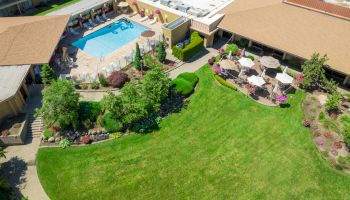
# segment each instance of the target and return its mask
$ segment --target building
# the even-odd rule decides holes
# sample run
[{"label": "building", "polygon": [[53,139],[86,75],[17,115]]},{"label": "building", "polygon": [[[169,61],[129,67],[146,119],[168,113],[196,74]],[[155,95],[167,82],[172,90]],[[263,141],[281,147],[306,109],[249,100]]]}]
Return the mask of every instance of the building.
[{"label": "building", "polygon": [[27,98],[29,94],[29,87],[35,80],[34,67],[40,66],[49,62],[64,31],[69,20],[69,16],[43,16],[39,17],[12,17],[0,18],[0,75],[0,123],[7,117],[16,115],[22,112]]},{"label": "building", "polygon": [[20,15],[25,11],[38,5],[43,2],[45,2],[48,0],[0,0],[0,17],[5,17],[9,16]]},{"label": "building", "polygon": [[[210,6],[204,7],[208,0],[201,1],[201,4],[194,4],[195,0],[182,0],[181,4],[171,4],[171,1],[163,0],[154,2],[145,0],[128,0],[133,10],[138,12],[142,9],[146,14],[153,13],[160,13],[158,17],[164,18],[164,36],[167,43],[170,47],[187,37],[189,32],[193,31],[197,31],[205,38],[205,46],[211,46],[215,38],[226,37],[237,41],[243,39],[248,41],[248,48],[254,49],[259,53],[266,52],[270,52],[281,60],[294,61],[301,63],[305,60],[310,58],[313,53],[327,54],[329,60],[326,67],[327,74],[344,85],[350,86],[350,8],[343,7],[318,0],[247,0],[219,1],[216,7],[210,9]],[[191,9],[198,7],[199,10],[207,11],[203,17],[192,13]],[[133,6],[136,2],[137,6]]]}]

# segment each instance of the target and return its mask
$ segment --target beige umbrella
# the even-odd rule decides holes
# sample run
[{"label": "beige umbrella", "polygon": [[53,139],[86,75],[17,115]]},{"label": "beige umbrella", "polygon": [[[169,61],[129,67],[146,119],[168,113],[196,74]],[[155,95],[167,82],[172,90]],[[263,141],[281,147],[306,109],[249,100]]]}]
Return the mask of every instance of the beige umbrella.
[{"label": "beige umbrella", "polygon": [[280,65],[279,59],[278,61],[276,58],[275,58],[271,56],[264,56],[260,58],[260,61],[261,65],[267,68],[274,69],[278,68]]},{"label": "beige umbrella", "polygon": [[130,5],[126,2],[120,2],[118,5],[118,7],[124,8],[129,6]]}]

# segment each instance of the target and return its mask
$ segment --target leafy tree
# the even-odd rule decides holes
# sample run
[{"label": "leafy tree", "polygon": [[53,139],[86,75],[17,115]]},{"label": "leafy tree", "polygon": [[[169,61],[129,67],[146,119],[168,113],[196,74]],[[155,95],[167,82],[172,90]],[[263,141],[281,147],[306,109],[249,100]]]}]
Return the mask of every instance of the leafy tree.
[{"label": "leafy tree", "polygon": [[43,104],[41,108],[36,111],[36,115],[42,116],[45,126],[49,127],[53,125],[56,125],[63,129],[70,125],[76,127],[78,120],[79,95],[75,90],[73,81],[62,80],[64,81],[60,81],[54,82],[48,87],[43,90],[43,101],[42,99]]},{"label": "leafy tree", "polygon": [[341,98],[341,94],[339,92],[335,92],[333,93],[329,95],[328,94],[328,98],[326,102],[325,106],[328,111],[333,111],[338,109],[338,106],[340,102]]},{"label": "leafy tree", "polygon": [[122,94],[122,101],[125,114],[124,115],[122,119],[124,119],[122,121],[126,123],[131,123],[142,119],[148,116],[147,105],[147,101],[143,93],[142,83],[140,81],[134,80],[125,85],[121,90]]},{"label": "leafy tree", "polygon": [[40,74],[43,84],[48,85],[52,83],[52,81],[56,80],[56,76],[53,70],[48,64],[44,64],[41,69]]},{"label": "leafy tree", "polygon": [[119,119],[123,116],[123,108],[121,96],[116,95],[109,91],[108,94],[103,97],[102,102],[102,106],[105,111],[109,111],[113,116],[114,118]]},{"label": "leafy tree", "polygon": [[133,63],[135,67],[137,70],[141,70],[142,68],[142,58],[140,50],[139,45],[140,44],[136,43],[136,51],[134,57],[134,61]]},{"label": "leafy tree", "polygon": [[153,69],[148,72],[145,76],[143,82],[142,80],[143,92],[143,98],[146,98],[148,104],[148,108],[149,112],[155,112],[159,111],[160,107],[160,105],[163,99],[166,98],[169,92],[170,84],[171,80],[169,79],[168,75],[162,67],[154,67]]},{"label": "leafy tree", "polygon": [[164,43],[165,42],[159,42],[157,50],[157,56],[158,60],[162,63],[164,63],[166,59],[166,49]]},{"label": "leafy tree", "polygon": [[304,87],[308,88],[318,86],[316,87],[323,86],[327,81],[327,80],[325,76],[325,71],[323,67],[328,59],[326,54],[325,56],[324,54],[321,58],[319,53],[314,53],[311,58],[310,60],[305,61],[304,65],[302,67],[304,76],[303,85]]}]

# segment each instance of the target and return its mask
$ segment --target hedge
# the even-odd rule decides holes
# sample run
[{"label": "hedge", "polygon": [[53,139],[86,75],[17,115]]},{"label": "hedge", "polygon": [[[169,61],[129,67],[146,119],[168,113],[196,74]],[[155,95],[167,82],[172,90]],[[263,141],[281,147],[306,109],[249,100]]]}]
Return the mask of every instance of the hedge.
[{"label": "hedge", "polygon": [[107,132],[112,133],[114,133],[120,131],[122,129],[123,125],[119,120],[113,118],[111,113],[104,114],[102,118],[104,127],[105,128]]},{"label": "hedge", "polygon": [[88,120],[92,121],[96,121],[97,117],[101,114],[102,110],[102,106],[101,106],[100,102],[90,101],[80,101],[79,104],[79,108],[78,112],[80,120],[83,121]]},{"label": "hedge", "polygon": [[180,74],[178,77],[171,82],[172,87],[174,87],[177,93],[181,95],[186,96],[190,95],[194,90],[195,87],[199,80],[197,75],[193,73],[190,73],[187,72]]},{"label": "hedge", "polygon": [[173,47],[172,50],[173,55],[177,58],[182,61],[185,61],[192,58],[194,56],[204,48],[204,41],[202,37],[201,38],[198,32],[193,32],[191,36],[190,43],[186,46],[183,49],[176,46]]},{"label": "hedge", "polygon": [[235,91],[237,91],[237,87],[227,82],[220,76],[216,74],[214,74],[214,78],[222,85],[231,89]]}]

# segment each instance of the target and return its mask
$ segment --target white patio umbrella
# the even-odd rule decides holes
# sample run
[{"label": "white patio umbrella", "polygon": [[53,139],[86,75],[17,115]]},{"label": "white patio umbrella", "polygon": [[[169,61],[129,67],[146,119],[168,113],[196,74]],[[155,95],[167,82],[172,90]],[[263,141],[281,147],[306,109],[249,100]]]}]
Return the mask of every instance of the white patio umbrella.
[{"label": "white patio umbrella", "polygon": [[261,65],[267,68],[274,69],[278,68],[280,65],[279,59],[278,61],[276,58],[275,58],[271,56],[264,56],[260,58],[260,61]]},{"label": "white patio umbrella", "polygon": [[253,75],[253,76],[247,78],[249,79],[247,79],[249,83],[255,86],[261,87],[262,86],[266,83],[262,77],[257,76]]},{"label": "white patio umbrella", "polygon": [[251,59],[244,57],[243,57],[239,59],[239,62],[241,66],[249,68],[252,68],[255,64]]},{"label": "white patio umbrella", "polygon": [[292,77],[286,73],[278,73],[276,77],[277,80],[283,84],[291,84],[293,81],[294,80],[293,77]]}]

